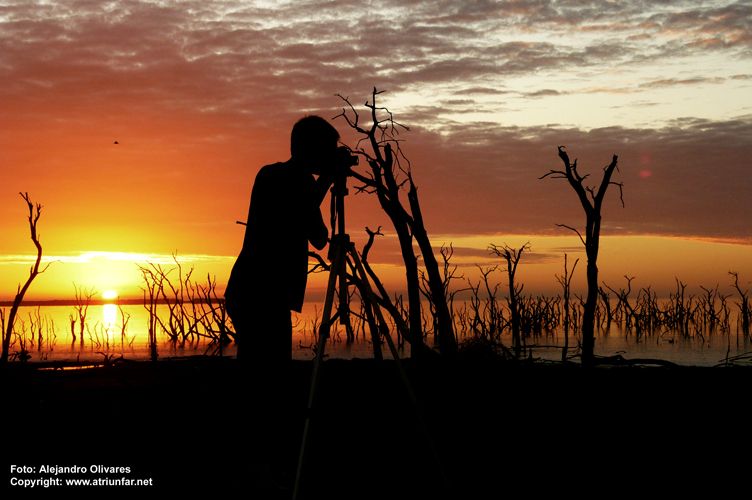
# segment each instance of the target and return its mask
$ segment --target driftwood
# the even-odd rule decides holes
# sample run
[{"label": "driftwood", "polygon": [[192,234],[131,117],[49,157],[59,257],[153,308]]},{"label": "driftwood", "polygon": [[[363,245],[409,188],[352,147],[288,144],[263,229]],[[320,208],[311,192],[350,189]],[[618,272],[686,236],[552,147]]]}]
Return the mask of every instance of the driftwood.
[{"label": "driftwood", "polygon": [[654,365],[659,366],[677,368],[681,365],[666,360],[650,358],[636,358],[628,359],[619,354],[611,356],[594,356],[594,365],[634,366]]}]

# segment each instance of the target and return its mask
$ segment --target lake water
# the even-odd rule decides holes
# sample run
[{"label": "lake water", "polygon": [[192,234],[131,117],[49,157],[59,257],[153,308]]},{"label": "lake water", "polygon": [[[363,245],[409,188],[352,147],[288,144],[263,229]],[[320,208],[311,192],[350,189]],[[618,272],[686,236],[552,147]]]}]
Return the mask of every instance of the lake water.
[{"label": "lake water", "polygon": [[[80,324],[74,306],[24,306],[19,309],[16,328],[23,338],[31,361],[76,360],[101,361],[106,358],[145,359],[149,357],[148,339],[149,313],[142,305],[122,305],[107,304],[89,306],[84,327],[84,342],[81,346]],[[641,336],[613,324],[608,332],[599,332],[596,341],[596,354],[604,355],[620,354],[626,358],[657,358],[685,365],[714,366],[727,359],[752,353],[752,341],[740,333],[732,320],[729,332],[715,331],[686,338],[673,331],[663,331]],[[315,339],[312,333],[314,319],[322,309],[321,303],[307,304],[302,314],[293,316],[293,358],[305,360],[314,358]],[[345,334],[341,326],[335,324],[327,349],[328,356],[338,358],[369,358],[373,356],[372,345],[361,332],[353,343],[345,342]],[[182,345],[170,342],[166,334],[158,334],[159,357],[181,356],[208,353],[217,354],[218,345],[207,338],[200,338]],[[560,350],[554,347],[563,345],[563,336],[561,331],[527,338],[526,344],[534,346],[534,357],[555,360],[560,358]],[[166,324],[169,314],[166,306],[160,305],[157,312]],[[18,337],[10,349],[11,356],[22,349]],[[234,356],[234,345],[229,343],[221,355]],[[505,332],[501,338],[506,347],[511,345],[511,335]],[[400,356],[409,356],[409,348],[406,344],[400,351]],[[77,338],[74,343],[71,331],[71,320],[75,320],[74,329]],[[577,346],[576,336],[570,333],[570,346]],[[384,357],[391,357],[384,345]],[[42,334],[42,343],[38,342],[40,329]]]}]

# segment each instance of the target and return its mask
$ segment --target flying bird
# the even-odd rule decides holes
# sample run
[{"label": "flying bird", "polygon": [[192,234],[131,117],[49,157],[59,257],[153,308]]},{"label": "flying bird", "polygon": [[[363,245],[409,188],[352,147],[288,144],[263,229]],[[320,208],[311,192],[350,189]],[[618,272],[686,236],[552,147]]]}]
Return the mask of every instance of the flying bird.
[{"label": "flying bird", "polygon": [[113,143],[113,144],[118,145],[119,143],[116,139]]}]

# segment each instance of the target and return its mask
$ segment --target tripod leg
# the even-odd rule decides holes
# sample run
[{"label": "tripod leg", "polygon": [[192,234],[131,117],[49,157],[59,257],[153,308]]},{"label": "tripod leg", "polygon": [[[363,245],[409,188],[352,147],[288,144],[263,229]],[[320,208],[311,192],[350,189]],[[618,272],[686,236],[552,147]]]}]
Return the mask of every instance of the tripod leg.
[{"label": "tripod leg", "polygon": [[339,321],[345,327],[346,337],[348,344],[354,341],[354,333],[350,319],[349,298],[347,283],[347,277],[345,271],[345,262],[343,262],[341,272],[338,277],[339,283],[338,291],[339,295],[338,307]]},{"label": "tripod leg", "polygon": [[299,491],[308,438],[310,430],[312,413],[319,376],[320,366],[323,359],[327,340],[330,333],[331,326],[334,321],[332,314],[333,305],[335,294],[335,287],[338,277],[344,273],[345,249],[341,244],[335,249],[334,258],[331,265],[321,324],[318,337],[316,354],[314,362],[302,439],[298,460],[293,493],[293,500],[297,499]]}]

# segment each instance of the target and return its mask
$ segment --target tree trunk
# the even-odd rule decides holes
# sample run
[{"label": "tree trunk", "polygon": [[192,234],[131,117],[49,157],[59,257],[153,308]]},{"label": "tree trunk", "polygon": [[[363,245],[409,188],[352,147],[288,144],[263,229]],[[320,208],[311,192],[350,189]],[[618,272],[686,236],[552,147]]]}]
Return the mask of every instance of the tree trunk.
[{"label": "tree trunk", "polygon": [[[508,272],[509,290],[509,302],[511,317],[512,339],[513,347],[516,358],[520,358],[522,351],[522,347],[520,327],[520,319],[519,312],[518,295],[514,280],[514,271],[510,270]],[[511,263],[509,267],[511,270]]]},{"label": "tree trunk", "polygon": [[431,296],[437,317],[437,322],[439,349],[442,355],[454,355],[457,351],[457,346],[452,319],[447,303],[443,280],[439,271],[439,267],[424,224],[417,196],[417,190],[410,177],[410,188],[408,195],[413,219],[412,230],[413,236],[417,241],[424,260]]},{"label": "tree trunk", "polygon": [[594,350],[595,338],[594,334],[595,318],[595,310],[597,306],[598,292],[598,269],[596,264],[597,254],[593,258],[588,251],[587,274],[587,284],[588,290],[584,310],[582,324],[582,365],[588,367],[594,365]]},{"label": "tree trunk", "polygon": [[411,357],[416,358],[425,347],[423,339],[420,297],[419,277],[417,259],[414,253],[411,237],[406,226],[398,221],[393,219],[393,224],[397,232],[404,264],[408,299],[409,327],[409,341],[411,345]]},{"label": "tree trunk", "polygon": [[[425,348],[423,337],[420,296],[420,285],[417,259],[413,246],[413,237],[410,231],[411,218],[402,205],[399,199],[399,188],[392,172],[393,158],[391,148],[387,145],[384,150],[385,156],[377,168],[372,167],[375,177],[383,180],[384,189],[377,191],[377,195],[382,208],[389,217],[397,234],[405,267],[406,284],[408,297],[409,331],[409,341],[411,345],[411,357],[416,359]],[[378,146],[374,146],[374,151],[378,150]],[[383,177],[378,176],[383,172]]]}]

